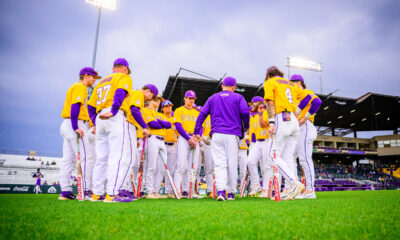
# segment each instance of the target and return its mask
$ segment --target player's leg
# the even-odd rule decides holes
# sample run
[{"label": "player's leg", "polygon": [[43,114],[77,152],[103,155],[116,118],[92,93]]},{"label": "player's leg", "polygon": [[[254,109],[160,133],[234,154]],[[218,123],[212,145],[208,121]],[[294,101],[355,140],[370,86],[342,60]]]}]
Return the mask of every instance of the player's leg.
[{"label": "player's leg", "polygon": [[313,143],[317,135],[316,129],[310,121],[306,121],[301,127],[301,131],[299,139],[298,147],[297,151],[299,152],[299,158],[300,164],[304,170],[304,173],[306,181],[306,190],[303,198],[315,198],[314,188],[315,174],[313,161],[312,159]]},{"label": "player's leg", "polygon": [[127,136],[128,144],[127,149],[129,149],[127,153],[130,156],[127,156],[127,161],[124,161],[125,166],[127,164],[126,168],[126,172],[124,174],[123,182],[124,182],[120,190],[121,191],[121,195],[125,197],[133,200],[137,198],[129,193],[134,191],[133,190],[131,182],[132,166],[136,160],[137,145],[136,128],[134,125],[127,122]]},{"label": "player's leg", "polygon": [[187,179],[188,162],[188,158],[190,150],[189,144],[188,144],[187,140],[180,136],[179,135],[178,141],[177,154],[178,152],[177,161],[177,168],[174,177],[174,181],[179,192],[182,186],[182,191],[181,196],[184,197],[182,198],[187,197],[188,192],[188,188],[185,189],[183,185],[183,178]]},{"label": "player's leg", "polygon": [[260,148],[261,142],[256,142],[252,147],[249,153],[248,162],[248,166],[250,177],[251,184],[250,186],[251,192],[250,190],[249,196],[254,196],[261,190],[260,185],[260,179],[258,169],[258,163],[259,163],[262,156],[262,151],[266,151],[265,150]]},{"label": "player's leg", "polygon": [[98,118],[97,117],[96,122],[96,131],[95,140],[96,154],[97,158],[93,170],[93,192],[92,201],[98,201],[103,199],[104,192],[107,179],[107,173],[108,171],[107,166],[109,153],[109,149],[108,134],[105,130],[105,121]]},{"label": "player's leg", "polygon": [[[76,155],[73,148],[71,144],[74,143],[76,147],[76,136],[73,130],[72,131],[72,126],[69,119],[65,119],[62,124],[60,129],[60,133],[63,138],[63,157],[60,166],[60,181],[61,193],[59,199],[64,200],[75,199],[75,197],[72,193],[71,183],[70,182],[70,178],[72,174],[72,170],[76,159]],[[75,140],[75,142],[72,141]]]},{"label": "player's leg", "polygon": [[218,197],[217,200],[222,201],[226,200],[226,197],[225,192],[228,188],[228,165],[225,147],[224,138],[224,134],[214,133],[212,137],[211,144],[212,153],[214,162],[214,167],[216,184],[216,188],[218,193]]},{"label": "player's leg", "polygon": [[84,194],[88,196],[87,197],[91,198],[93,185],[93,171],[96,160],[95,138],[95,134],[92,133],[93,128],[92,128],[87,131],[88,142],[87,140],[86,147],[87,157],[86,166],[86,184],[85,186],[87,190],[88,191]]},{"label": "player's leg", "polygon": [[239,149],[238,161],[239,167],[239,172],[240,184],[243,184],[244,179],[246,174],[247,168],[247,150],[243,149]]},{"label": "player's leg", "polygon": [[[157,159],[157,167],[155,176],[154,180],[153,191],[157,196],[159,196],[162,183],[164,179],[164,176],[166,176],[166,173],[164,165],[164,160],[167,164],[167,150],[164,141],[158,140],[158,144],[159,152]],[[163,182],[169,182],[168,177],[165,177],[165,181]]]},{"label": "player's leg", "polygon": [[272,152],[272,140],[268,139],[266,141],[262,143],[262,161],[261,165],[262,171],[262,181],[263,185],[262,188],[263,190],[259,197],[267,197],[270,190],[269,188],[273,186],[271,185],[270,187],[270,180],[271,182],[273,176],[272,163],[272,157],[273,159]]},{"label": "player's leg", "polygon": [[207,194],[213,192],[214,176],[213,177],[214,167],[214,163],[211,149],[211,145],[208,145],[204,144],[203,146],[204,166],[206,180],[207,188]]},{"label": "player's leg", "polygon": [[[186,160],[187,162],[187,168],[185,177],[183,178],[182,187],[183,191],[187,191],[189,194],[190,188],[190,187],[194,186],[192,190],[194,193],[195,189],[196,173],[199,166],[198,166],[200,155],[200,147],[198,146],[192,150],[188,144],[189,149],[188,156]],[[190,186],[190,182],[192,179],[192,186]],[[192,160],[193,162],[193,170],[192,167]],[[191,177],[192,173],[193,171],[193,177],[192,175]]]},{"label": "player's leg", "polygon": [[158,144],[158,139],[154,136],[149,136],[147,140],[148,147],[147,150],[147,167],[146,178],[146,182],[145,187],[146,185],[147,198],[155,198],[154,193],[154,181],[156,173],[157,167],[157,163],[159,160],[159,156],[160,148]]},{"label": "player's leg", "polygon": [[[174,178],[176,169],[177,159],[177,148],[176,144],[172,145],[166,145],[167,151],[167,166],[169,170],[172,177],[173,178]],[[167,180],[165,185],[166,187],[166,193],[169,198],[174,198],[174,195],[173,195],[171,183],[168,181]]]},{"label": "player's leg", "polygon": [[235,198],[235,194],[237,193],[238,165],[239,142],[239,137],[238,137],[234,135],[224,134],[225,142],[225,149],[227,157],[228,170],[227,175],[228,173],[228,200],[234,200]]}]

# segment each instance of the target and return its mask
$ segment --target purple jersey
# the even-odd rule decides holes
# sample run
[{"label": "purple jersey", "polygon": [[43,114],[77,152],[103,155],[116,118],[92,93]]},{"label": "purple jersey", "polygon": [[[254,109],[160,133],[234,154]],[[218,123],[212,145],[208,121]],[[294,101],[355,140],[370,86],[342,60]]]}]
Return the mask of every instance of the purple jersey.
[{"label": "purple jersey", "polygon": [[41,178],[39,178],[41,177],[37,178],[36,185],[40,186],[41,184]]}]

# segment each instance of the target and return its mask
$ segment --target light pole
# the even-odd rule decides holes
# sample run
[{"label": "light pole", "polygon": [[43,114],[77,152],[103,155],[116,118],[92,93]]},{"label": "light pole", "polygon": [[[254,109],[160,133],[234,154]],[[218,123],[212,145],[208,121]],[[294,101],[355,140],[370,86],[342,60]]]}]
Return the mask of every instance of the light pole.
[{"label": "light pole", "polygon": [[321,63],[314,62],[312,61],[299,58],[287,57],[287,65],[289,73],[288,79],[289,77],[290,79],[290,68],[294,68],[299,69],[312,71],[317,72],[319,72],[320,86],[320,91],[321,95],[323,93],[322,80],[322,68]]},{"label": "light pole", "polygon": [[[98,7],[98,14],[97,25],[96,30],[94,47],[92,61],[92,68],[95,68],[96,58],[97,52],[97,48],[99,31],[101,15],[101,11],[104,7],[104,9],[115,10],[116,6],[116,0],[86,0],[87,3],[94,5],[97,7]],[[88,96],[90,97],[91,94],[93,89],[91,86],[89,89],[88,87]]]}]

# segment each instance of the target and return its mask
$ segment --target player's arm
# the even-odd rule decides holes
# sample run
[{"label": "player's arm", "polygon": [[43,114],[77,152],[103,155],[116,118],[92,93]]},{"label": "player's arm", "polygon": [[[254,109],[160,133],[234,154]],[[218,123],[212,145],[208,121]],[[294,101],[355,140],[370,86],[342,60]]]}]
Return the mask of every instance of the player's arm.
[{"label": "player's arm", "polygon": [[269,116],[265,110],[265,106],[263,105],[262,104],[259,108],[258,114],[259,116],[259,123],[261,127],[261,128],[265,128],[269,126],[268,117]]},{"label": "player's arm", "polygon": [[241,119],[243,123],[243,131],[246,132],[249,128],[250,117],[249,110],[246,100],[245,101],[244,97],[241,97],[240,100],[239,104]]},{"label": "player's arm", "polygon": [[276,86],[275,85],[273,81],[269,80],[267,80],[264,85],[264,93],[265,91],[264,99],[266,102],[266,108],[269,118],[269,131],[270,135],[274,135],[275,133],[275,101],[274,103],[275,97],[274,90]]},{"label": "player's arm", "polygon": [[78,116],[79,118],[81,104],[84,104],[87,92],[86,93],[87,89],[83,85],[79,87],[78,87],[73,91],[72,96],[70,115],[71,124],[73,129],[79,136],[79,137],[83,137],[84,133],[82,129],[79,129],[78,124]]},{"label": "player's arm", "polygon": [[198,141],[201,139],[203,124],[205,120],[210,113],[210,99],[208,99],[204,106],[201,110],[198,117],[197,118],[194,131],[194,135],[196,140]]},{"label": "player's arm", "polygon": [[301,111],[302,110],[308,105],[311,100],[312,96],[311,98],[311,95],[308,94],[305,98],[304,97],[298,105],[296,110],[296,114],[299,115]]},{"label": "player's arm", "polygon": [[170,129],[172,126],[172,125],[169,121],[165,121],[160,119],[157,119],[157,121],[162,127],[166,129]]},{"label": "player's arm", "polygon": [[100,114],[99,117],[104,120],[112,117],[116,115],[120,108],[123,102],[128,95],[128,94],[131,90],[132,86],[132,79],[127,74],[126,76],[121,78],[117,86],[117,88],[114,94],[113,103],[111,107],[111,111],[107,113]]},{"label": "player's arm", "polygon": [[322,102],[319,97],[316,96],[312,99],[311,104],[311,105],[308,112],[307,112],[303,118],[299,119],[299,124],[300,126],[305,122],[313,115],[318,111],[322,103]]}]

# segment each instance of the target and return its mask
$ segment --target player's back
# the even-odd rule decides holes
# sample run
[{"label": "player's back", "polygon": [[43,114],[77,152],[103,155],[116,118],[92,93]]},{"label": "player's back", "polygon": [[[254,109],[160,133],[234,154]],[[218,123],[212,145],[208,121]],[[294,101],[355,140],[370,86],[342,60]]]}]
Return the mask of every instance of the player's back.
[{"label": "player's back", "polygon": [[302,89],[301,89],[296,85],[287,79],[278,76],[269,79],[265,82],[264,87],[265,96],[264,99],[269,100],[274,100],[276,114],[286,111],[291,112],[295,112],[298,102],[306,96]]},{"label": "player's back", "polygon": [[[123,89],[129,94],[132,88],[132,80],[129,75],[117,72],[114,72],[100,81],[93,91],[92,95],[88,103],[92,106],[96,106],[97,113],[103,109],[111,107],[113,103],[115,93],[117,89]],[[126,97],[121,106],[121,110],[128,112],[128,106],[127,102]]]}]

